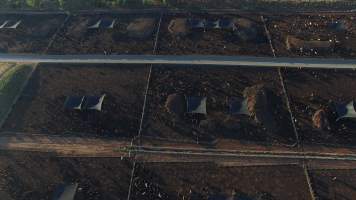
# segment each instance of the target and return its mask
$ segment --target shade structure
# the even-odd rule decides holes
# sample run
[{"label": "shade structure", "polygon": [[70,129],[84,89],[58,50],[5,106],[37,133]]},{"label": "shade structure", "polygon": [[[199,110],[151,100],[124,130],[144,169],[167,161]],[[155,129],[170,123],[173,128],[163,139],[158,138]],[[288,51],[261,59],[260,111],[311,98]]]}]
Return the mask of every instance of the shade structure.
[{"label": "shade structure", "polygon": [[78,183],[73,183],[71,184],[66,184],[68,185],[63,184],[58,186],[53,196],[52,200],[74,200],[75,195],[78,187]]},{"label": "shade structure", "polygon": [[82,105],[84,100],[84,96],[68,96],[65,101],[64,106],[65,109],[77,110],[81,110],[82,109]]},{"label": "shade structure", "polygon": [[220,20],[208,20],[206,23],[206,28],[211,29],[219,29],[221,28],[220,24]]},{"label": "shade structure", "polygon": [[5,26],[10,22],[8,20],[4,21],[0,26],[0,29],[5,28]]},{"label": "shade structure", "polygon": [[83,108],[84,109],[90,110],[94,110],[101,111],[102,110],[102,106],[104,99],[106,95],[104,94],[100,96],[86,96],[84,101]]},{"label": "shade structure", "polygon": [[3,28],[14,29],[15,29],[23,22],[20,20],[16,21],[9,21],[5,27]]},{"label": "shade structure", "polygon": [[355,103],[356,102],[352,101],[347,104],[340,104],[336,105],[336,109],[338,117],[337,117],[336,121],[339,121],[340,119],[347,118],[356,118]]},{"label": "shade structure", "polygon": [[89,29],[98,29],[100,26],[102,22],[101,18],[100,20],[99,20],[93,24],[89,25],[88,28]]},{"label": "shade structure", "polygon": [[189,19],[188,22],[190,28],[193,29],[204,29],[206,26],[206,22],[205,20],[197,19]]},{"label": "shade structure", "polygon": [[196,114],[201,114],[206,115],[207,113],[206,105],[207,99],[206,97],[186,97],[187,103],[187,113]]},{"label": "shade structure", "polygon": [[115,25],[116,21],[116,19],[102,19],[100,26],[100,28],[111,29],[113,29]]},{"label": "shade structure", "polygon": [[237,26],[236,26],[234,21],[231,19],[222,19],[219,21],[219,25],[221,29],[230,30],[235,31],[237,28]]}]

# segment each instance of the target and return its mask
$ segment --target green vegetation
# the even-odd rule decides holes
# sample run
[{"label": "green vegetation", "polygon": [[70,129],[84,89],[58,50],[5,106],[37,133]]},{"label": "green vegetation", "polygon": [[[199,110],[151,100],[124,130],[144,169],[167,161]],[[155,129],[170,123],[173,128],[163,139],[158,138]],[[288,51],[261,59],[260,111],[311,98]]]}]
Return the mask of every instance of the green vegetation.
[{"label": "green vegetation", "polygon": [[166,4],[166,0],[0,0],[0,8],[3,9],[41,9],[58,10],[56,9],[65,10],[79,10],[97,8],[116,8],[120,7],[133,6],[137,7],[151,5],[157,6]]},{"label": "green vegetation", "polygon": [[4,73],[0,78],[0,125],[5,119],[14,102],[21,91],[23,87],[34,67],[34,65],[28,64],[15,64],[12,66],[6,71]]}]

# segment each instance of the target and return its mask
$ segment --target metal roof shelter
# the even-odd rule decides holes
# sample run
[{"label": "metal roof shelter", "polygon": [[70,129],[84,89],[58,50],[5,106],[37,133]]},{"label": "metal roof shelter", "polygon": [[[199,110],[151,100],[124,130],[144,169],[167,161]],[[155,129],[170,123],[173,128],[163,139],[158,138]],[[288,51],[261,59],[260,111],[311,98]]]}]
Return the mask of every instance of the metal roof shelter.
[{"label": "metal roof shelter", "polygon": [[[5,28],[14,29],[16,29],[22,22],[22,20],[18,20],[20,21],[10,21],[10,22],[7,27],[6,25]],[[10,24],[13,23],[12,25]]]},{"label": "metal roof shelter", "polygon": [[234,21],[231,19],[221,19],[219,22],[219,27],[220,25],[221,29],[231,30],[233,31],[237,30],[237,26],[236,26]]},{"label": "metal roof shelter", "polygon": [[16,29],[22,22],[22,20],[15,21],[13,20],[8,20],[4,21],[0,26],[0,29],[6,29],[4,28],[9,29]]},{"label": "metal roof shelter", "polygon": [[116,21],[116,19],[111,20],[107,19],[99,19],[99,20],[92,24],[88,26],[88,29],[97,29],[101,28],[108,29],[113,29],[115,25]]},{"label": "metal roof shelter", "polygon": [[206,115],[207,113],[206,106],[207,98],[205,97],[186,97],[187,105],[187,113],[196,114],[201,114]]},{"label": "metal roof shelter", "polygon": [[84,102],[85,100],[83,107],[83,109],[91,110],[95,110],[100,111],[102,110],[102,104],[106,95],[104,94],[100,96],[86,96]]},{"label": "metal roof shelter", "polygon": [[95,23],[91,25],[88,26],[88,29],[98,29],[99,28],[102,21],[101,19],[99,20]]},{"label": "metal roof shelter", "polygon": [[206,28],[213,29],[221,29],[220,22],[220,20],[208,20],[206,23]]},{"label": "metal roof shelter", "polygon": [[78,183],[72,183],[74,184],[62,185],[58,186],[53,196],[52,200],[74,200],[75,195],[78,187]]},{"label": "metal roof shelter", "polygon": [[116,19],[110,20],[106,19],[102,19],[102,21],[100,25],[101,28],[113,29],[115,25],[116,21]]},{"label": "metal roof shelter", "polygon": [[250,114],[248,110],[247,101],[247,99],[243,99],[234,97],[229,99],[229,114],[234,115],[248,115]]},{"label": "metal roof shelter", "polygon": [[352,101],[347,104],[342,104],[336,105],[336,109],[338,117],[336,120],[337,121],[344,118],[356,118],[355,103],[356,102]]},{"label": "metal roof shelter", "polygon": [[64,106],[65,109],[80,110],[81,110],[84,99],[84,96],[68,96],[65,101]]},{"label": "metal roof shelter", "polygon": [[0,25],[0,29],[4,28],[9,22],[7,19],[5,22],[4,22]]},{"label": "metal roof shelter", "polygon": [[188,23],[191,29],[204,29],[206,26],[206,20],[196,19],[190,19],[189,18]]}]

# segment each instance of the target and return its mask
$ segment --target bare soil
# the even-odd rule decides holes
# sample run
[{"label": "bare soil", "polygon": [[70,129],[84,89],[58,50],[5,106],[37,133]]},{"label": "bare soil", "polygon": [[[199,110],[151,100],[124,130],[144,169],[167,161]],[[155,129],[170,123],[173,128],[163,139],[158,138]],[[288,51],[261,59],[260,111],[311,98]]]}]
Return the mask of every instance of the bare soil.
[{"label": "bare soil", "polygon": [[[233,15],[219,15],[207,14],[185,13],[183,14],[173,14],[165,15],[163,18],[160,31],[158,45],[158,53],[161,54],[188,55],[192,54],[217,55],[243,55],[266,56],[271,56],[272,54],[265,32],[263,25],[258,15],[249,15],[245,16]],[[182,27],[180,26],[184,25],[180,22],[174,28],[175,31],[180,32],[184,29],[188,29],[188,32],[184,34],[174,34],[169,29],[172,20],[178,20],[178,22],[182,19],[218,20],[219,19],[232,19],[236,21],[237,29],[236,31],[215,29],[197,30],[191,30],[189,25]],[[249,36],[254,35],[249,40],[241,39],[238,34]],[[248,21],[250,24],[249,28],[243,27],[243,24],[238,24],[242,21]]]},{"label": "bare soil", "polygon": [[[220,139],[226,139],[256,142],[291,144],[296,142],[281,87],[277,71],[272,69],[255,69],[251,68],[247,69],[223,67],[218,68],[197,66],[178,66],[174,67],[162,66],[155,66],[153,69],[148,96],[146,118],[144,122],[144,129],[143,136],[180,141],[201,142],[207,142],[212,144]],[[274,114],[277,125],[276,129],[272,132],[267,130],[262,124],[258,123],[248,115],[241,115],[233,116],[229,114],[227,100],[231,97],[237,97],[242,98],[245,88],[258,84],[265,84],[263,85],[276,95],[273,100]],[[166,99],[171,94],[179,94],[189,96],[196,96],[207,97],[207,116],[199,120],[198,124],[189,116],[177,117],[169,112],[166,107]]]},{"label": "bare soil", "polygon": [[[121,14],[117,15],[103,14],[98,15],[88,14],[83,14],[81,15],[75,15],[71,17],[66,25],[56,39],[49,51],[52,54],[152,54],[154,46],[154,41],[158,26],[157,27],[160,15],[158,14]],[[112,20],[117,19],[113,29],[107,29],[103,28],[97,29],[88,29],[88,25],[94,24],[96,22],[101,19],[106,20]]]},{"label": "bare soil", "polygon": [[341,199],[348,200],[354,199],[356,195],[356,170],[316,170],[311,172],[312,182],[315,191],[318,198],[325,200],[337,200]]},{"label": "bare soil", "polygon": [[[134,137],[137,133],[142,110],[144,90],[147,78],[148,68],[142,65],[75,65],[65,64],[45,65],[38,66],[30,81],[4,125],[2,130],[35,133],[57,134],[68,133],[74,133],[95,134],[107,136],[128,137]],[[100,95],[106,94],[101,112],[93,111],[71,111],[64,109],[64,102],[67,96],[84,95]]]},{"label": "bare soil", "polygon": [[256,199],[260,196],[265,196],[260,199],[269,199],[276,200],[287,199],[304,200],[311,199],[305,177],[301,168],[293,165],[283,166],[244,167],[224,166],[212,163],[140,163],[135,170],[134,181],[132,189],[132,199],[142,200],[161,199],[167,200],[172,199],[199,199],[203,200],[218,199],[226,199],[230,198],[237,199]]},{"label": "bare soil", "polygon": [[[347,103],[354,99],[356,95],[356,92],[351,89],[356,87],[356,73],[352,70],[330,70],[304,69],[302,70],[294,69],[284,71],[284,75],[286,80],[286,85],[291,101],[291,105],[296,122],[297,128],[302,140],[306,144],[342,145],[352,148],[356,143],[356,138],[355,134],[356,127],[354,119],[343,119],[336,122],[336,113],[332,110],[334,103]],[[330,130],[321,130],[314,126],[312,121],[314,113],[318,110],[323,108],[329,110],[327,115],[330,125]]]},{"label": "bare soil", "polygon": [[103,199],[110,200],[122,200],[127,199],[128,190],[130,182],[132,166],[131,161],[118,158],[59,158],[49,154],[29,153],[20,152],[14,153],[6,153],[2,152],[0,155],[0,190],[15,200],[48,200],[52,199],[56,188],[61,184],[78,183],[78,189],[75,198],[77,200],[99,200]]},{"label": "bare soil", "polygon": [[271,34],[273,45],[276,51],[277,56],[288,56],[295,57],[299,56],[314,57],[331,57],[354,58],[356,55],[356,47],[355,43],[356,39],[356,27],[353,22],[356,16],[348,14],[349,15],[341,14],[314,14],[306,15],[308,14],[290,15],[268,15],[264,17],[267,19],[267,26]]},{"label": "bare soil", "polygon": [[15,29],[0,29],[0,53],[42,53],[47,47],[52,37],[64,21],[66,16],[63,14],[0,14],[0,21],[1,25],[8,20],[22,21],[20,25]]}]

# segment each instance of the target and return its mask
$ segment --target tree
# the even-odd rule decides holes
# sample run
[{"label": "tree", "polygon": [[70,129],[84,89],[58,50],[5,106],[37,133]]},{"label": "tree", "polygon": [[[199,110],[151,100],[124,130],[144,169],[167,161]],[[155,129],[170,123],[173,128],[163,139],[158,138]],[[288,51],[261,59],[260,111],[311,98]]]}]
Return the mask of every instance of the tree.
[{"label": "tree", "polygon": [[43,0],[26,0],[26,4],[28,7],[35,8],[40,8],[41,2]]}]

